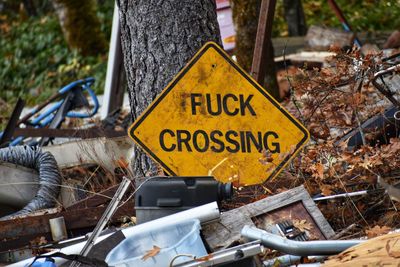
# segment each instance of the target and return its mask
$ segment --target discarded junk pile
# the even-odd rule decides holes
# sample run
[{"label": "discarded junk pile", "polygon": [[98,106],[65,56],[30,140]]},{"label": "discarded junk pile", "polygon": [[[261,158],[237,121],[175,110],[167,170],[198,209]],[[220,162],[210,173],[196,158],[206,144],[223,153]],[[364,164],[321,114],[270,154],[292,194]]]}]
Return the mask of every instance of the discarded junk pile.
[{"label": "discarded junk pile", "polygon": [[[37,170],[39,186],[36,194],[23,209],[1,218],[2,235],[8,234],[2,245],[9,246],[2,249],[2,260],[20,259],[10,266],[137,266],[272,266],[278,261],[283,264],[298,262],[310,255],[312,259],[323,260],[329,255],[336,254],[361,242],[360,240],[342,241],[327,240],[335,234],[304,188],[299,187],[271,197],[225,212],[220,212],[221,201],[228,201],[234,193],[231,182],[224,184],[216,181],[213,177],[148,177],[135,191],[134,207],[129,206],[130,210],[122,210],[128,214],[136,210],[136,225],[115,229],[103,230],[115,213],[126,201],[133,202],[129,199],[124,199],[131,184],[130,180],[126,178],[114,189],[112,198],[96,220],[96,224],[92,232],[71,239],[70,216],[67,211],[39,216],[25,216],[35,210],[45,210],[53,207],[59,193],[60,175],[54,156],[47,152],[26,145],[0,149],[0,154],[8,171],[13,163]],[[41,236],[40,228],[47,228],[51,238],[30,248],[31,253],[22,253],[17,249],[12,253],[13,242],[21,243],[18,237],[18,226],[32,237]],[[275,250],[286,254],[275,259],[262,262],[261,257],[268,249]],[[80,216],[87,216],[82,206],[74,205]],[[18,193],[10,191],[6,198],[18,197]],[[307,229],[295,226],[301,221],[307,224]],[[84,205],[97,200],[92,197],[85,201]],[[29,257],[32,252],[39,254],[47,252],[39,256]],[[19,177],[18,169],[12,169]],[[318,239],[322,241],[308,241]]]},{"label": "discarded junk pile", "polygon": [[[290,264],[311,255],[313,259],[325,260],[326,256],[339,253],[346,249],[363,242],[359,240],[337,241],[330,240],[306,241],[317,236],[326,239],[333,235],[333,231],[302,186],[277,195],[257,201],[237,209],[221,213],[218,204],[222,200],[230,197],[233,193],[231,184],[220,184],[211,177],[153,177],[148,179],[137,192],[135,198],[137,225],[112,231],[103,231],[104,227],[119,205],[130,184],[130,179],[124,179],[93,231],[85,236],[44,245],[47,250],[52,252],[16,263],[9,266],[78,266],[82,264],[86,266],[233,266],[273,266],[278,261],[282,264]],[[267,248],[289,254],[262,263],[258,255],[264,254]],[[289,218],[292,211],[309,222],[308,230],[297,228]],[[53,236],[65,226],[57,225],[51,229]],[[163,188],[154,194],[148,194],[155,188]],[[262,224],[269,232],[258,228]],[[275,223],[271,218],[280,218]],[[211,199],[216,201],[207,204]]]},{"label": "discarded junk pile", "polygon": [[[328,256],[339,254],[332,266],[336,266],[367,251],[377,256],[385,253],[393,258],[399,258],[399,233],[371,241],[383,246],[368,247],[370,241],[358,240],[338,240],[342,235],[335,233],[314,202],[332,197],[349,197],[350,194],[312,198],[302,185],[269,197],[229,210],[222,210],[235,193],[231,182],[218,182],[215,177],[222,168],[238,170],[243,167],[226,164],[227,158],[222,157],[209,168],[200,163],[198,168],[208,170],[208,176],[190,176],[148,177],[140,182],[130,180],[132,170],[127,167],[122,174],[123,178],[107,188],[90,196],[77,196],[86,190],[80,185],[65,185],[59,169],[86,163],[96,163],[111,172],[128,165],[133,154],[131,141],[119,131],[106,131],[104,135],[113,138],[86,139],[47,147],[53,137],[70,135],[72,129],[59,129],[67,117],[83,117],[72,109],[83,106],[91,108],[83,93],[88,93],[93,102],[89,117],[97,112],[98,102],[90,87],[94,80],[89,78],[68,85],[38,108],[19,120],[24,103],[18,103],[8,124],[0,139],[0,145],[9,147],[0,150],[0,179],[4,179],[0,188],[0,202],[2,206],[0,222],[0,261],[11,266],[236,266],[288,266],[301,263],[328,264],[336,259],[326,260]],[[211,116],[212,106],[203,106],[202,98],[210,100],[212,91],[193,93],[167,94],[177,88],[169,87],[160,95],[165,103],[156,102],[130,129],[130,136],[170,173],[178,173],[177,168],[194,168],[186,163],[187,157],[180,158],[179,164],[166,164],[173,150],[204,153],[232,153],[232,157],[253,152],[255,160],[242,159],[251,174],[268,172],[269,177],[276,176],[294,154],[293,147],[298,151],[309,137],[308,131],[235,65],[217,45],[208,43],[192,61],[191,72],[185,68],[172,85],[186,86],[184,74],[196,76],[197,66],[209,66],[213,73],[226,69],[235,70],[230,73],[220,73],[218,82],[236,80],[245,90],[235,96],[224,83],[222,87],[214,81],[207,81],[212,75],[196,80],[213,85],[212,90],[218,90],[220,106],[218,113],[223,119]],[[397,126],[399,104],[381,83],[376,83],[377,79],[398,69],[398,61],[394,67],[376,73],[374,84],[383,95],[387,95],[392,104],[383,116],[377,116],[365,122],[345,136],[349,147],[361,145],[361,129],[385,127],[387,117],[394,118]],[[151,118],[159,108],[163,114],[172,107],[183,108],[188,112],[176,111],[179,122],[196,122],[188,130],[163,128],[168,123],[153,126]],[[99,129],[72,130],[81,138],[98,136]],[[242,131],[236,123],[224,123],[229,118],[253,126],[252,131]],[[221,127],[208,134],[202,129],[197,129],[201,123]],[[282,153],[285,157],[275,155],[259,159],[263,147],[271,152]],[[142,139],[159,141],[163,150],[154,152],[154,143],[145,143]],[[40,114],[36,113],[58,97],[63,98]],[[158,138],[142,138],[150,128]],[[122,216],[131,217],[126,224],[121,224],[116,218]],[[254,120],[263,115],[268,114],[268,120],[258,123]],[[256,184],[257,175],[251,175],[250,184]],[[284,140],[282,136],[286,136],[289,126],[291,135]],[[199,136],[209,141],[202,143],[198,141]],[[228,102],[240,105],[228,107]],[[59,201],[63,209],[55,208]],[[213,156],[200,158],[207,161]],[[192,86],[196,88],[207,88],[207,86]],[[265,168],[269,163],[275,168]],[[73,189],[66,194],[65,188]],[[145,118],[151,120],[146,126]],[[65,196],[74,196],[66,201]],[[245,97],[246,92],[253,93]]]}]

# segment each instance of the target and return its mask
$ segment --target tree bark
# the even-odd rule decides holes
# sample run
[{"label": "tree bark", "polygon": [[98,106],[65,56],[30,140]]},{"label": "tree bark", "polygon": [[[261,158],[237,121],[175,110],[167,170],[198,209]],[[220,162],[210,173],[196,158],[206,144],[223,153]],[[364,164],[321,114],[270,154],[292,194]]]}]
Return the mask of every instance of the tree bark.
[{"label": "tree bark", "polygon": [[[231,0],[233,21],[236,32],[235,54],[237,58],[238,64],[242,66],[246,71],[250,71],[252,62],[258,24],[261,2],[261,0]],[[274,50],[271,42],[269,54],[270,55],[265,63],[267,67],[266,70],[266,75],[264,84],[261,84],[275,99],[280,100],[278,84],[276,76],[276,69],[274,59]]]},{"label": "tree bark", "polygon": [[76,49],[83,55],[97,55],[106,52],[107,48],[107,42],[104,35],[101,31],[100,26],[100,22],[96,15],[96,1],[92,0],[52,0],[53,6],[59,18],[60,23],[66,42],[71,49]]},{"label": "tree bark", "polygon": [[232,0],[230,1],[232,8],[232,17],[235,28],[236,33],[235,44],[235,55],[236,55],[238,64],[247,71],[249,72],[251,68],[252,61],[256,35],[257,34],[258,18],[261,4],[261,0]]},{"label": "tree bark", "polygon": [[285,19],[288,25],[288,30],[289,36],[302,36],[306,35],[307,31],[307,30],[304,13],[302,5],[301,0],[283,0],[284,13]]},{"label": "tree bark", "polygon": [[[124,56],[124,62],[127,76],[131,110],[132,116],[135,121],[138,117],[180,70],[187,63],[203,44],[210,40],[221,44],[220,36],[216,13],[215,0],[118,0],[120,14],[122,51]],[[157,174],[159,169],[149,157],[136,146],[133,166],[136,176],[147,176]]]}]

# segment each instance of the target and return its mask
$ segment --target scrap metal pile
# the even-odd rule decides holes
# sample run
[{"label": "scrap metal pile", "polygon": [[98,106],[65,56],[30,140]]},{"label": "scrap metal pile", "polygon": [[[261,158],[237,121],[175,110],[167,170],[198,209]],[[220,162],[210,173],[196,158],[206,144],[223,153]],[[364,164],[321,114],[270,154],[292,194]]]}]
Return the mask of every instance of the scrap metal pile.
[{"label": "scrap metal pile", "polygon": [[[23,103],[19,102],[0,140],[4,148],[0,149],[0,262],[12,266],[285,266],[300,264],[334,266],[351,266],[357,261],[367,265],[400,264],[399,255],[400,190],[396,186],[399,177],[400,155],[400,54],[395,50],[346,49],[331,45],[328,57],[309,61],[305,55],[289,57],[281,71],[288,87],[288,98],[280,104],[237,66],[223,50],[213,43],[207,43],[159,97],[128,130],[129,117],[118,111],[87,129],[67,129],[64,123],[72,117],[90,117],[97,112],[98,102],[90,87],[92,79],[77,81],[63,88],[52,98],[20,119]],[[160,165],[158,176],[138,177],[134,175],[134,145],[130,137]],[[353,43],[354,35],[343,32],[340,41]],[[71,136],[75,139],[65,142],[53,138]],[[77,113],[75,108],[87,108],[90,113]],[[312,64],[295,67],[299,62]],[[43,108],[57,99],[48,109]],[[319,29],[312,28],[314,36]],[[164,116],[169,111],[173,116]]]}]

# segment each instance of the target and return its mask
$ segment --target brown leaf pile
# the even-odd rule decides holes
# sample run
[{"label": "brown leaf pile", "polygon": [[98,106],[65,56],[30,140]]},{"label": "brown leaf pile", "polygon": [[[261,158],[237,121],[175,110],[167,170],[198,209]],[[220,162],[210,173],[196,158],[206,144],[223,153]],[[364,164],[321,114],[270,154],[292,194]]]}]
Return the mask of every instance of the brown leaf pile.
[{"label": "brown leaf pile", "polygon": [[[273,181],[267,181],[263,186],[268,188],[273,194],[298,185],[304,184],[311,195],[332,195],[363,190],[375,190],[376,193],[358,197],[337,199],[330,201],[322,202],[319,206],[335,230],[339,230],[353,223],[360,224],[364,229],[358,235],[364,235],[367,230],[371,235],[376,229],[371,226],[378,224],[385,226],[385,222],[380,221],[385,215],[397,210],[400,206],[391,200],[383,190],[378,191],[377,177],[381,176],[391,183],[395,183],[400,176],[400,138],[385,139],[385,129],[363,130],[365,144],[350,150],[347,146],[348,140],[340,140],[344,135],[354,129],[358,129],[361,124],[369,118],[384,112],[391,104],[371,83],[372,76],[379,70],[389,66],[387,62],[382,62],[382,54],[363,56],[356,50],[346,53],[335,48],[336,56],[329,59],[329,67],[309,70],[299,69],[296,75],[288,77],[291,82],[291,97],[284,105],[307,127],[311,135],[311,140],[304,150],[293,161],[287,171]],[[400,227],[400,221],[391,220],[387,227]]]}]

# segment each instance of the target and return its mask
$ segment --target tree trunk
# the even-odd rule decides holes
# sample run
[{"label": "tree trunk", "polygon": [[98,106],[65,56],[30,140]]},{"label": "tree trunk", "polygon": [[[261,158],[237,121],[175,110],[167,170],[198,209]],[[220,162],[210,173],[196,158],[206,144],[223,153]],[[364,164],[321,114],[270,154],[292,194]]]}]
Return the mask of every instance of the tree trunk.
[{"label": "tree trunk", "polygon": [[[135,121],[138,117],[197,51],[200,47],[208,41],[215,41],[221,45],[220,36],[216,13],[215,0],[119,0],[122,48],[128,83],[128,89],[132,116]],[[136,176],[144,176],[155,175],[158,171],[157,165],[136,146],[133,166]]]},{"label": "tree trunk", "polygon": [[256,36],[258,24],[258,18],[260,10],[261,0],[231,0],[233,22],[235,27],[236,32],[235,45],[235,55],[236,55],[238,64],[248,72],[249,72],[251,68]]},{"label": "tree trunk", "polygon": [[301,0],[283,0],[284,13],[285,19],[288,25],[288,30],[289,36],[302,36],[306,35],[307,31],[307,30],[304,13],[302,5]]},{"label": "tree trunk", "polygon": [[106,52],[107,48],[107,42],[104,35],[101,31],[100,27],[100,23],[96,15],[96,0],[52,0],[53,6],[59,18],[60,24],[65,38],[68,45],[71,49],[76,49],[83,55],[97,55]]},{"label": "tree trunk", "polygon": [[[242,66],[246,71],[250,71],[252,61],[257,31],[259,14],[260,12],[261,0],[231,0],[233,21],[235,26],[236,34],[235,54],[237,58],[238,64]],[[276,71],[274,59],[274,51],[271,43],[269,56],[270,55],[265,63],[267,65],[266,72],[265,83],[261,84],[275,99],[279,100],[279,90],[276,75]]]}]

